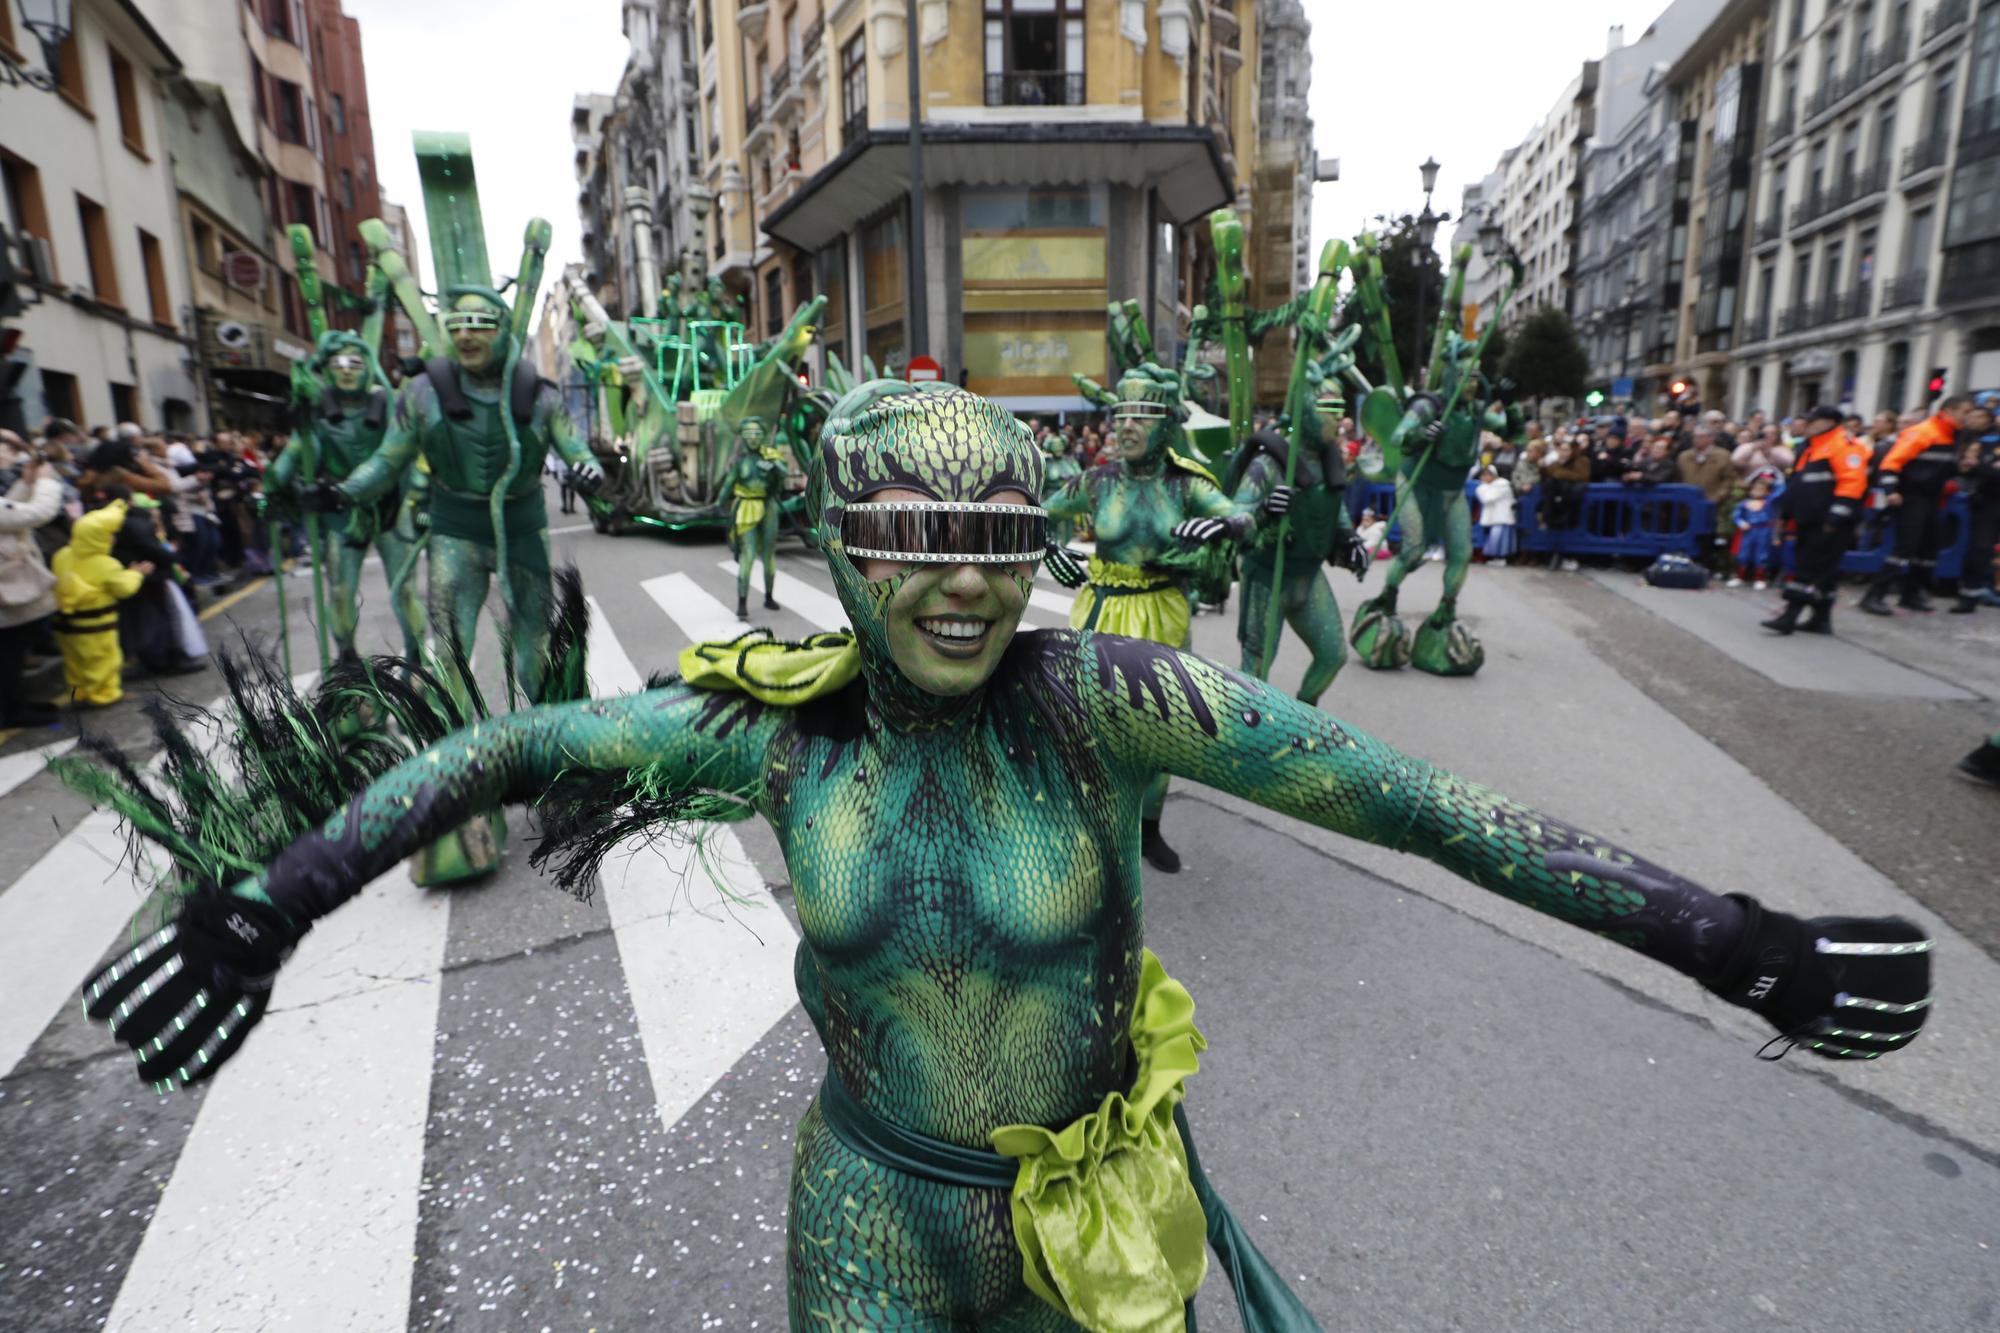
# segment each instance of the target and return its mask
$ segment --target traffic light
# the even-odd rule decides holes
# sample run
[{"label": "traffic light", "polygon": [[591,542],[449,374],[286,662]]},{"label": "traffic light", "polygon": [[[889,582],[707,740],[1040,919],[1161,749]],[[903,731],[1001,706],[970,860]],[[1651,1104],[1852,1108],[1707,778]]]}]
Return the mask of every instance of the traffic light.
[{"label": "traffic light", "polygon": [[1934,399],[1940,397],[1945,393],[1948,379],[1948,369],[1944,367],[1937,367],[1932,371],[1928,384],[1928,395]]},{"label": "traffic light", "polygon": [[1586,396],[1585,401],[1588,406],[1594,408],[1601,406],[1605,400],[1605,396],[1602,391],[1592,390]]}]

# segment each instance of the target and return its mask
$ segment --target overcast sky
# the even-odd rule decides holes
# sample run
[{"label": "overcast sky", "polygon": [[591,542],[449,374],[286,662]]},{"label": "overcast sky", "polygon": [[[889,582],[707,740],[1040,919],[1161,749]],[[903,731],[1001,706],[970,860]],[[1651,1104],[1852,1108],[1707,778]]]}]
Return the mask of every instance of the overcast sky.
[{"label": "overcast sky", "polygon": [[[1341,159],[1341,180],[1316,189],[1314,217],[1315,247],[1329,237],[1354,235],[1375,213],[1417,209],[1422,199],[1417,166],[1430,154],[1442,164],[1433,207],[1456,214],[1463,186],[1484,176],[1504,148],[1524,138],[1585,60],[1603,54],[1608,25],[1621,22],[1634,39],[1662,7],[1658,0],[1540,0],[1532,9],[1477,0],[1407,0],[1386,4],[1306,0],[1314,22],[1312,104],[1319,153]],[[392,198],[405,205],[428,250],[410,134],[413,129],[459,129],[471,132],[496,279],[512,270],[527,218],[545,215],[555,226],[548,273],[581,256],[569,116],[575,93],[614,91],[626,56],[619,0],[344,0],[362,28],[380,177]],[[426,256],[422,263],[426,284],[435,280]]]}]

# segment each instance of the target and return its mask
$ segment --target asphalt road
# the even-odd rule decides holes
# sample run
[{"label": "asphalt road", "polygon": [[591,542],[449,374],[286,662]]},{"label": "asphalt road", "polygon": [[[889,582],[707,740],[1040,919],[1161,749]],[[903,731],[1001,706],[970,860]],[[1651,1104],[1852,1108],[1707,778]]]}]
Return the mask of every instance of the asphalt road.
[{"label": "asphalt road", "polygon": [[[1759,612],[1755,597],[1663,606],[1602,580],[1515,569],[1475,572],[1463,602],[1490,661],[1468,682],[1348,669],[1325,702],[1354,723],[1727,890],[1746,889],[1794,912],[1906,912],[1938,930],[1938,1016],[1912,1050],[1871,1067],[1757,1061],[1758,1025],[1672,973],[1414,862],[1181,786],[1168,815],[1188,871],[1147,880],[1148,942],[1195,994],[1210,1047],[1188,1105],[1204,1163],[1239,1217],[1328,1329],[1979,1328],[2000,1322],[2000,1066],[1990,1051],[2000,1007],[1993,886],[2000,796],[1950,780],[1948,763],[2000,721],[2000,614],[1846,628],[1859,657],[1774,666],[1733,624]],[[219,1080],[161,1099],[135,1081],[126,1055],[76,1016],[73,987],[116,944],[135,905],[115,832],[18,756],[72,732],[0,742],[0,1235],[0,1326],[9,1329],[780,1329],[789,1130],[814,1090],[823,1058],[789,991],[796,931],[786,873],[761,825],[714,832],[705,869],[674,845],[615,866],[594,903],[578,904],[528,870],[520,847],[486,887],[428,894],[394,873],[315,931],[286,970],[270,1020]],[[600,691],[631,687],[728,613],[734,586],[721,547],[599,537],[582,528],[556,537],[594,597],[593,678]],[[812,557],[784,556],[779,630],[819,629],[837,609]],[[209,624],[269,630],[273,598],[265,586]],[[1196,648],[1233,659],[1234,617],[1202,616]],[[135,697],[93,723],[124,740],[144,737]],[[1236,1327],[1214,1283],[1201,1296],[1203,1330]],[[363,637],[391,641],[376,570]],[[1893,694],[1899,669],[1940,683],[1923,698]],[[1063,599],[1050,587],[1029,618],[1058,624]],[[1405,601],[1421,615],[1436,581],[1418,574]],[[175,682],[192,699],[220,693],[213,675]],[[1281,684],[1304,667],[1295,642],[1279,658]]]}]

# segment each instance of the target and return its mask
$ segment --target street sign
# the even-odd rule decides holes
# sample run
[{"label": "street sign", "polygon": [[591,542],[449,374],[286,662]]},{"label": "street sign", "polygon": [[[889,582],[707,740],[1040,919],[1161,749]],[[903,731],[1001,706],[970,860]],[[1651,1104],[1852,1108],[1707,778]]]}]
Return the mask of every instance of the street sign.
[{"label": "street sign", "polygon": [[257,290],[263,281],[263,263],[255,254],[244,251],[231,251],[224,257],[223,266],[226,279],[233,286],[246,291]]},{"label": "street sign", "polygon": [[915,356],[909,361],[906,372],[906,377],[909,382],[936,381],[942,379],[942,368],[939,362],[927,356]]},{"label": "street sign", "polygon": [[1610,392],[1611,396],[1614,400],[1629,400],[1633,397],[1634,383],[1632,377],[1619,377],[1612,381]]}]

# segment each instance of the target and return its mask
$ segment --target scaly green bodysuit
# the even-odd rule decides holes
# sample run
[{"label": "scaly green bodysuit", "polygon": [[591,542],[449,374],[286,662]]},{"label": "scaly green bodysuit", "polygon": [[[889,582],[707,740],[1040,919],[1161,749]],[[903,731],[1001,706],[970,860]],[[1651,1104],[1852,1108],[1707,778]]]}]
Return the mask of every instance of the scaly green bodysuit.
[{"label": "scaly green bodysuit", "polygon": [[[416,375],[400,389],[381,447],[341,486],[358,505],[372,503],[387,495],[420,455],[431,474],[428,562],[428,607],[431,624],[440,634],[452,634],[469,655],[498,557],[488,496],[506,473],[510,455],[497,378],[486,384],[460,370],[460,384],[472,415],[459,422],[446,417],[427,372]],[[540,463],[551,448],[574,467],[596,466],[586,443],[579,438],[556,387],[544,382],[535,396],[532,419],[515,423],[522,450],[502,508],[508,546],[507,578],[515,623],[503,631],[516,676],[529,700],[538,700],[553,582]]]},{"label": "scaly green bodysuit", "polygon": [[739,448],[727,480],[732,504],[731,540],[737,560],[738,615],[745,611],[753,566],[762,563],[766,609],[780,609],[774,598],[775,554],[785,487],[789,472],[789,451],[783,443],[768,438],[760,419],[750,418],[739,429]]},{"label": "scaly green bodysuit", "polygon": [[[1346,649],[1338,605],[1327,578],[1324,564],[1343,555],[1355,531],[1345,500],[1345,470],[1336,452],[1321,454],[1316,426],[1296,463],[1282,586],[1278,591],[1283,617],[1313,654],[1296,696],[1303,702],[1315,706],[1346,661]],[[1238,634],[1244,672],[1258,675],[1263,668],[1269,599],[1274,594],[1277,523],[1266,521],[1243,552]],[[1245,467],[1233,500],[1242,508],[1256,511],[1285,479],[1281,454],[1260,449]],[[1291,447],[1273,436],[1282,449]]]},{"label": "scaly green bodysuit", "polygon": [[[1424,856],[1486,888],[1705,979],[1731,973],[1757,906],[1717,897],[1592,836],[1398,751],[1257,681],[1155,642],[1084,631],[1014,632],[1031,583],[1032,564],[857,564],[844,549],[845,509],[884,491],[959,503],[1038,494],[1040,457],[1005,411],[951,386],[863,386],[833,411],[811,493],[836,590],[852,619],[861,672],[840,689],[794,707],[674,681],[629,697],[545,706],[464,728],[392,768],[222,900],[214,929],[189,916],[173,928],[232,948],[283,918],[300,932],[428,840],[497,802],[537,802],[556,842],[603,853],[652,822],[733,801],[770,821],[793,883],[803,939],[794,964],[801,1001],[825,1044],[832,1073],[873,1116],[934,1139],[979,1150],[1001,1124],[1064,1125],[1129,1084],[1130,1026],[1144,944],[1138,832],[1157,777],[1170,772],[1334,831]],[[1057,1330],[1075,1327],[1026,1288],[1006,1190],[945,1185],[849,1149],[815,1100],[798,1129],[788,1221],[789,1306],[793,1333],[858,1330]],[[135,1045],[160,1031],[168,1085],[204,1076],[242,1040],[208,1013],[185,1040],[160,1015],[186,995],[173,987],[112,1019]],[[995,633],[975,659],[929,649],[912,636],[945,608],[977,617]],[[86,998],[101,1018],[147,973],[146,950],[179,947],[170,933],[147,941],[92,982]],[[222,996],[231,1016],[262,1006]],[[232,965],[274,967],[260,951]]]},{"label": "scaly green bodysuit", "polygon": [[[333,575],[328,620],[340,656],[354,656],[359,607],[358,587],[362,567],[371,544],[383,561],[385,579],[394,580],[407,566],[416,542],[415,520],[409,506],[407,468],[377,502],[354,509],[343,522],[333,519],[322,526],[321,549],[313,553],[322,571]],[[382,426],[370,426],[375,391],[350,395],[332,389],[309,407],[306,418],[271,468],[272,489],[290,489],[306,471],[325,481],[343,482],[376,452],[386,431],[388,404],[381,404]],[[421,649],[423,618],[411,577],[393,591],[393,611],[402,630],[404,655],[415,658]]]}]

